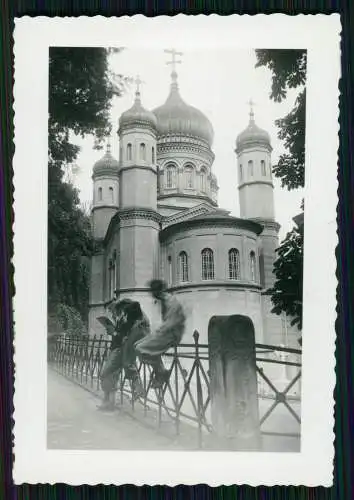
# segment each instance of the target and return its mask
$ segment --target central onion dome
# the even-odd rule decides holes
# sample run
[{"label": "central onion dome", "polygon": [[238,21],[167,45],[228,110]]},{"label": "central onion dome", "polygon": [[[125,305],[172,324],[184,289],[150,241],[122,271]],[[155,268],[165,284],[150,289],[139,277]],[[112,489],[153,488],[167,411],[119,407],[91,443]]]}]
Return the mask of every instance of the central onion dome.
[{"label": "central onion dome", "polygon": [[159,136],[179,135],[195,137],[203,140],[207,142],[210,147],[212,144],[214,135],[213,128],[208,118],[199,110],[191,106],[184,102],[179,93],[177,81],[177,74],[174,70],[171,75],[172,81],[170,92],[165,104],[155,109],[153,112],[157,119],[157,131]]},{"label": "central onion dome", "polygon": [[111,153],[111,147],[108,142],[105,155],[100,159],[96,161],[93,167],[93,176],[108,174],[106,175],[118,175],[119,163],[114,157]]},{"label": "central onion dome", "polygon": [[267,147],[271,147],[270,135],[264,130],[257,126],[254,119],[254,113],[251,108],[250,115],[250,119],[248,127],[242,132],[238,135],[236,141],[236,146],[238,150],[243,148],[261,144]]},{"label": "central onion dome", "polygon": [[119,121],[119,128],[121,129],[126,127],[143,126],[141,125],[149,126],[155,129],[157,122],[155,115],[151,111],[147,110],[143,107],[141,103],[140,93],[138,90],[135,95],[135,99],[134,103],[132,107],[126,111],[121,114]]}]

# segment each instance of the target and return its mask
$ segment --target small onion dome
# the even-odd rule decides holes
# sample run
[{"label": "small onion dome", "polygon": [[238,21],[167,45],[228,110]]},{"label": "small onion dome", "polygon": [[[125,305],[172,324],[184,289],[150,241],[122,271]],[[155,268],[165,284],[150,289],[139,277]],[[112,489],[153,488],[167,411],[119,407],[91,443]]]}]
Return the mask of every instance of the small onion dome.
[{"label": "small onion dome", "polygon": [[267,147],[271,147],[270,135],[264,130],[257,126],[254,119],[254,113],[251,109],[250,115],[250,119],[248,127],[242,132],[238,135],[236,141],[236,145],[237,149],[239,149],[255,145],[263,145]]},{"label": "small onion dome", "polygon": [[93,176],[102,175],[118,175],[119,163],[113,156],[111,153],[111,149],[110,144],[107,144],[106,154],[94,164],[93,169]]},{"label": "small onion dome", "polygon": [[153,111],[157,119],[157,131],[159,136],[179,135],[195,137],[206,141],[211,146],[213,141],[214,133],[211,123],[207,117],[198,109],[185,103],[179,93],[177,81],[177,74],[174,70],[172,73],[172,82],[169,96],[164,104]]},{"label": "small onion dome", "polygon": [[147,110],[143,107],[141,103],[140,93],[138,90],[135,95],[135,100],[133,106],[122,114],[119,120],[119,128],[146,126],[156,128],[157,121],[155,116],[152,112]]}]

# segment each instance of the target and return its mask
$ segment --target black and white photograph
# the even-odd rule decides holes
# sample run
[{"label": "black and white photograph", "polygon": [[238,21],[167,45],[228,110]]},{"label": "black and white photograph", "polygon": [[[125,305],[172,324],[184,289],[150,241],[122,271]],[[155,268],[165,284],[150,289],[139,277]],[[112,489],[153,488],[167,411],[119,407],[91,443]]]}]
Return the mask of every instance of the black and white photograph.
[{"label": "black and white photograph", "polygon": [[[305,151],[306,50],[191,51],[184,53],[173,48],[156,53],[145,50],[53,47],[49,51],[49,108],[48,333],[48,448],[122,448],[213,449],[299,451],[301,430],[301,353],[303,224]],[[79,141],[67,123],[72,118],[79,132],[98,125],[110,127],[110,136],[101,138],[104,151],[95,153],[99,138],[92,136]],[[62,378],[57,372],[89,388],[104,399],[98,409],[104,412],[117,411],[116,420],[96,413],[87,394],[74,403],[82,391]],[[158,438],[124,415],[125,408],[167,432],[172,440]],[[89,422],[74,419],[77,414],[89,415]],[[122,113],[121,95],[129,105]],[[108,109],[111,91],[115,105]],[[276,215],[282,213],[283,231]],[[234,81],[235,65],[240,76]],[[279,79],[278,89],[271,77]]]},{"label": "black and white photograph", "polygon": [[[138,27],[127,20],[115,20],[122,29],[113,40],[113,23],[99,19],[100,28],[89,43],[87,20],[78,19],[61,26],[51,42],[49,25],[43,29],[48,41],[41,53],[43,94],[38,116],[47,118],[41,133],[40,175],[27,182],[41,190],[40,219],[31,222],[42,226],[40,237],[42,270],[37,289],[43,286],[40,304],[40,370],[45,384],[37,410],[41,412],[41,447],[55,461],[79,455],[94,461],[95,453],[118,453],[120,462],[132,452],[142,464],[146,452],[159,452],[160,463],[175,451],[187,468],[201,454],[211,465],[223,453],[224,461],[237,459],[257,477],[256,460],[267,461],[270,468],[287,461],[293,469],[306,453],[324,454],[305,439],[317,439],[311,422],[316,400],[332,401],[333,386],[324,382],[325,398],[313,390],[319,383],[309,376],[315,365],[327,363],[330,381],[335,381],[333,351],[336,296],[317,280],[321,258],[330,258],[321,278],[335,284],[335,244],[336,164],[330,165],[336,154],[336,115],[339,71],[334,61],[330,112],[321,109],[321,101],[315,102],[319,78],[310,79],[311,46],[300,41],[301,27],[297,21],[298,42],[281,44],[281,28],[275,45],[260,36],[248,44],[199,42],[193,45],[193,20],[187,20],[182,38],[184,15],[171,20],[171,33],[141,18],[141,39],[132,43]],[[340,49],[335,44],[339,23],[324,24],[334,60]],[[328,417],[326,446],[330,471],[333,421]],[[326,227],[322,247],[315,250],[314,228]],[[143,44],[144,36],[155,30],[155,43]],[[316,156],[310,134],[325,150]],[[27,256],[27,266],[36,267],[36,251]],[[61,478],[75,484],[75,468]],[[82,20],[84,37],[73,33]],[[27,192],[28,200],[37,195],[34,187]],[[323,310],[322,323],[311,318]],[[328,156],[322,174],[319,159]],[[218,25],[214,16],[204,26]],[[21,419],[15,397],[15,418]],[[17,381],[24,391],[20,368]],[[317,126],[310,123],[316,109]],[[322,415],[332,415],[329,406]],[[36,153],[33,143],[28,155]],[[246,23],[243,34],[252,28]],[[104,460],[96,473],[105,468]]]}]

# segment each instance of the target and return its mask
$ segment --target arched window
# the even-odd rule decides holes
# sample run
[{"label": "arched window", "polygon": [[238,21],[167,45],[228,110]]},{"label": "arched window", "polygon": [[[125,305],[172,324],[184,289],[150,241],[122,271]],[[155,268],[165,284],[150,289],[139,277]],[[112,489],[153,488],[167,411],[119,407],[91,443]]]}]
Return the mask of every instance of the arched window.
[{"label": "arched window", "polygon": [[248,174],[249,176],[253,176],[253,162],[254,161],[250,160],[248,162]]},{"label": "arched window", "polygon": [[176,167],[173,165],[168,165],[166,168],[166,188],[172,188],[176,187]]},{"label": "arched window", "polygon": [[261,160],[261,171],[263,176],[266,176],[266,165],[264,160]]},{"label": "arched window", "polygon": [[184,169],[185,187],[187,189],[192,189],[193,187],[193,167],[189,166],[186,166]]},{"label": "arched window", "polygon": [[256,259],[255,254],[252,250],[250,253],[250,277],[251,281],[255,282],[256,280]]},{"label": "arched window", "polygon": [[102,187],[99,187],[98,190],[98,201],[102,201]]},{"label": "arched window", "polygon": [[141,143],[140,146],[140,159],[144,161],[146,160],[146,147],[144,143]]},{"label": "arched window", "polygon": [[202,192],[206,192],[206,170],[203,168],[200,173],[200,188]]},{"label": "arched window", "polygon": [[201,254],[202,272],[202,280],[212,280],[215,278],[214,267],[214,257],[213,252],[211,249],[207,248],[202,250]]},{"label": "arched window", "polygon": [[114,192],[113,187],[109,187],[110,202],[113,203],[114,201]]},{"label": "arched window", "polygon": [[243,179],[243,168],[241,163],[240,165],[240,181],[244,180]]},{"label": "arched window", "polygon": [[240,279],[240,257],[239,252],[237,249],[233,248],[231,249],[230,249],[228,254],[229,260],[229,279],[236,280]]},{"label": "arched window", "polygon": [[180,282],[185,282],[189,281],[189,280],[188,257],[186,252],[182,251],[179,255],[178,261],[179,277]]},{"label": "arched window", "polygon": [[155,149],[156,148],[152,147],[152,164],[156,163],[155,162]]},{"label": "arched window", "polygon": [[127,145],[127,160],[130,161],[132,160],[132,145],[133,144],[129,143]]}]

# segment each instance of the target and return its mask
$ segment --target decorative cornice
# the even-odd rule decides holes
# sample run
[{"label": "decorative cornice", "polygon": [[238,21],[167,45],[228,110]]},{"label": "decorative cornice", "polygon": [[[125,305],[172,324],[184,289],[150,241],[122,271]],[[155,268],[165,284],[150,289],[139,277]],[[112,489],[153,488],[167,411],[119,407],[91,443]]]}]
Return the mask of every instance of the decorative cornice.
[{"label": "decorative cornice", "polygon": [[205,281],[201,281],[197,283],[183,283],[169,287],[168,291],[174,292],[184,290],[200,288],[205,288],[209,289],[214,288],[231,288],[245,290],[255,290],[261,292],[262,287],[259,283],[237,280],[230,280],[226,281],[218,280],[209,280]]},{"label": "decorative cornice", "polygon": [[157,211],[149,208],[141,207],[126,207],[118,210],[116,214],[111,218],[104,240],[104,245],[106,246],[110,240],[112,234],[116,225],[120,224],[120,221],[125,221],[135,219],[141,219],[150,220],[158,224],[160,224],[162,217]]},{"label": "decorative cornice", "polygon": [[281,225],[277,222],[276,221],[271,219],[258,218],[254,218],[250,219],[246,219],[252,221],[262,225],[264,229],[272,229],[276,231],[278,233],[281,227]]},{"label": "decorative cornice", "polygon": [[190,153],[195,153],[201,156],[208,157],[211,164],[214,160],[215,156],[211,149],[202,142],[197,142],[193,143],[180,141],[176,138],[172,143],[171,138],[169,142],[157,142],[157,155],[158,157],[166,153],[173,153],[180,152],[188,155]]},{"label": "decorative cornice", "polygon": [[258,235],[262,232],[263,228],[260,224],[248,219],[240,219],[235,217],[231,217],[226,215],[222,217],[218,216],[213,217],[209,215],[207,219],[193,218],[172,224],[163,229],[160,233],[160,241],[163,242],[171,236],[183,230],[201,227],[216,228],[225,227],[249,231]]},{"label": "decorative cornice", "polygon": [[92,177],[91,175],[92,180],[95,180],[99,178],[105,177],[114,178],[116,181],[117,179],[119,174],[119,170],[117,169],[113,169],[109,167],[100,167],[100,170],[97,172],[93,172]]},{"label": "decorative cornice", "polygon": [[125,132],[130,132],[136,129],[144,128],[149,130],[156,138],[157,134],[156,129],[148,120],[143,120],[135,119],[129,123],[121,125],[117,130],[117,134],[120,135]]},{"label": "decorative cornice", "polygon": [[242,154],[245,150],[260,149],[258,148],[266,149],[270,154],[273,150],[272,146],[269,143],[261,141],[255,140],[251,140],[246,142],[240,146],[237,146],[234,151],[238,155]]},{"label": "decorative cornice", "polygon": [[[173,197],[184,198],[191,199],[191,198],[209,202],[211,204],[215,207],[218,207],[217,202],[213,201],[209,196],[185,194],[180,192],[176,190],[168,194],[159,194],[157,198],[158,200],[167,199]],[[174,208],[173,206],[170,208]]]},{"label": "decorative cornice", "polygon": [[162,217],[156,210],[142,207],[126,207],[119,210],[117,214],[120,220],[135,219],[145,219],[152,220],[155,222],[161,223]]},{"label": "decorative cornice", "polygon": [[119,206],[110,204],[111,205],[104,204],[100,204],[102,205],[93,205],[91,211],[92,212],[103,208],[107,209],[114,209],[116,212],[118,209],[118,207]]}]

